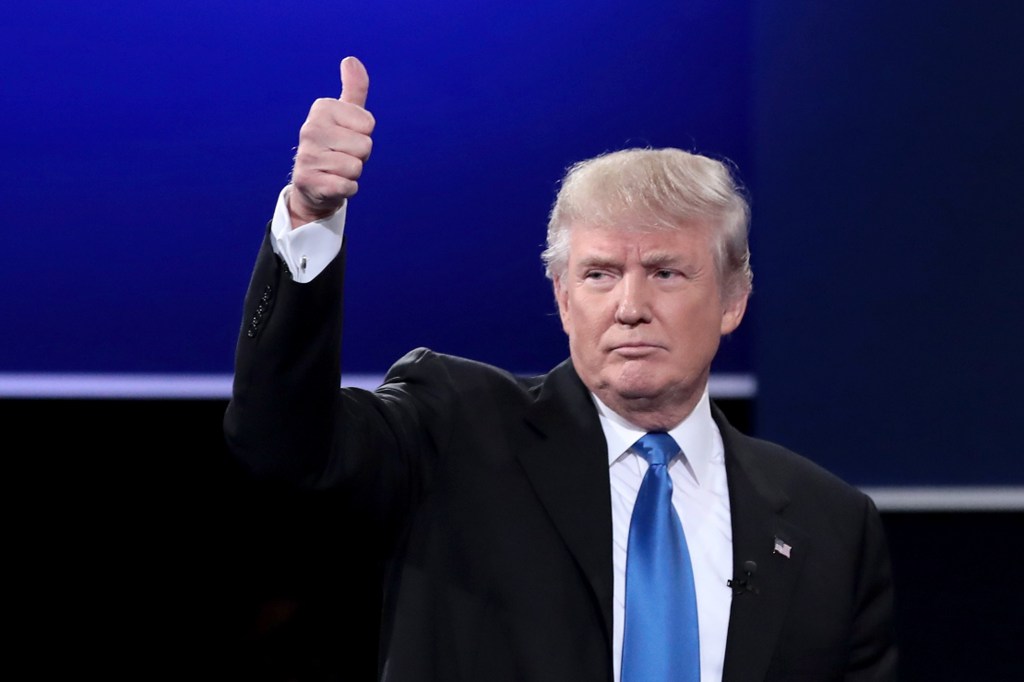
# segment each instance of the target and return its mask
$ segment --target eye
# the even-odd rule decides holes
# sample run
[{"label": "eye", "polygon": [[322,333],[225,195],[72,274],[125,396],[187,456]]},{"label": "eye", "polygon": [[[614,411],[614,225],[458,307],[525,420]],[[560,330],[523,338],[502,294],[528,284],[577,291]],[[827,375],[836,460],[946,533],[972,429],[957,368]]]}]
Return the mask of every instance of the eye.
[{"label": "eye", "polygon": [[681,275],[677,271],[665,269],[659,269],[654,274],[654,278],[662,280],[669,280]]},{"label": "eye", "polygon": [[607,273],[602,271],[593,270],[587,271],[584,275],[584,279],[588,280],[597,281],[607,278]]}]

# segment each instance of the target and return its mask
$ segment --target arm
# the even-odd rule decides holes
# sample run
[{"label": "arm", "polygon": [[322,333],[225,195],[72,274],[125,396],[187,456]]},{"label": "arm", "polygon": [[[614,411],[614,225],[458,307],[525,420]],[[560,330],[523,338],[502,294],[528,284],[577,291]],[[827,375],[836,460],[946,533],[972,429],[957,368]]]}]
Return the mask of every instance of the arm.
[{"label": "arm", "polygon": [[284,261],[290,260],[295,270],[295,253],[282,253],[309,234],[342,217],[346,201],[358,190],[358,179],[369,153],[373,118],[364,108],[368,85],[366,69],[352,56],[341,62],[342,95],[340,99],[317,99],[301,129],[290,188],[286,188],[257,258],[243,310],[243,319],[236,349],[233,393],[225,417],[225,434],[230,450],[258,475],[284,478],[312,486],[325,470],[332,449],[339,397],[344,255],[328,252],[317,265],[318,272],[290,272]]},{"label": "arm", "polygon": [[405,509],[416,501],[440,442],[446,438],[450,403],[458,398],[446,371],[430,352],[412,352],[392,368],[386,386],[375,392],[340,388],[343,290],[345,252],[343,244],[317,264],[316,272],[292,273],[287,265],[302,248],[282,255],[281,243],[293,248],[309,230],[331,231],[335,222],[340,243],[345,204],[358,188],[357,181],[369,152],[373,119],[364,109],[367,79],[361,64],[350,57],[341,63],[343,92],[341,100],[316,100],[302,129],[290,191],[282,193],[277,212],[264,237],[246,295],[236,353],[232,396],[224,417],[224,436],[230,452],[257,477],[280,479],[305,488],[330,489],[341,493],[349,505],[361,508],[381,527],[393,531],[401,525]]},{"label": "arm", "polygon": [[870,498],[866,498],[864,513],[863,535],[859,578],[856,591],[855,611],[849,665],[845,679],[851,682],[897,680],[897,648],[894,623],[894,608],[893,579],[890,561],[884,530],[879,513]]}]

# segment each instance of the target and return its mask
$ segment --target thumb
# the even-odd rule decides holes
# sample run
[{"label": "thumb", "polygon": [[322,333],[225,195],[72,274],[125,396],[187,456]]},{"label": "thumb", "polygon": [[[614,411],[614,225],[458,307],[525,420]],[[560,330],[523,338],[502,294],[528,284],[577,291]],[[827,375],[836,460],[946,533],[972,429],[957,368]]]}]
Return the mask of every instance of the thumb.
[{"label": "thumb", "polygon": [[356,57],[348,56],[341,61],[340,70],[342,89],[340,101],[364,107],[366,102],[369,84],[369,79],[367,71],[363,64]]}]

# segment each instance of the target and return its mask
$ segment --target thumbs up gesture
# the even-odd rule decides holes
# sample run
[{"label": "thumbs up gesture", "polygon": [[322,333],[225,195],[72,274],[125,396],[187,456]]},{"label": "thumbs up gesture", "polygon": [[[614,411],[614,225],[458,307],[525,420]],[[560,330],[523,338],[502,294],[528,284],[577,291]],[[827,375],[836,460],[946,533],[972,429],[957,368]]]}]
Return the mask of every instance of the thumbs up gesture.
[{"label": "thumbs up gesture", "polygon": [[293,227],[331,215],[339,209],[347,198],[353,196],[358,190],[358,181],[372,148],[371,134],[375,124],[374,118],[365,108],[369,82],[368,72],[360,61],[350,56],[341,61],[340,68],[342,89],[340,99],[326,98],[317,99],[311,107],[307,118],[300,130],[299,141],[292,173],[292,190],[289,195],[288,204]]}]

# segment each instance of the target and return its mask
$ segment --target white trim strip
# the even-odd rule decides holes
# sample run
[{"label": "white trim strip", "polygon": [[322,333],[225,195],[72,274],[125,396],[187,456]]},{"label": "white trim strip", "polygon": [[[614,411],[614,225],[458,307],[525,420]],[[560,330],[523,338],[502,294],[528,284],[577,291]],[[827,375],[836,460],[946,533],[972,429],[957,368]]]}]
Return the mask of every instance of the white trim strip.
[{"label": "white trim strip", "polygon": [[873,500],[880,511],[900,512],[969,511],[1024,511],[1024,486],[912,486],[910,487],[866,487],[860,488]]},{"label": "white trim strip", "polygon": [[342,387],[350,387],[359,388],[372,391],[379,387],[383,382],[384,378],[384,374],[353,374],[342,376],[341,383]]},{"label": "white trim strip", "polygon": [[[226,399],[230,397],[232,376],[228,374],[34,374],[0,373],[0,398],[133,399]],[[1024,511],[1024,486],[963,486],[930,487],[862,487],[863,491],[871,497],[882,512],[985,511]],[[743,374],[717,374],[710,377],[709,393],[716,398],[752,398],[756,396],[757,384],[754,376]],[[342,385],[374,390],[383,380],[382,374],[354,374],[343,377]]]},{"label": "white trim strip", "polygon": [[720,373],[710,375],[708,391],[711,397],[721,399],[751,399],[757,396],[757,381],[755,376],[751,374],[728,374]]},{"label": "white trim strip", "polygon": [[[0,373],[0,398],[91,398],[114,399],[149,398],[196,399],[221,399],[230,397],[232,378],[231,374],[117,374],[79,373],[57,374]],[[747,399],[755,397],[757,389],[755,376],[747,374],[715,374],[710,377],[709,390],[712,397]],[[351,374],[342,377],[342,385],[374,390],[383,380],[384,374]]]},{"label": "white trim strip", "polygon": [[0,374],[0,398],[65,398],[69,399],[86,398],[111,399],[157,398],[225,398],[230,396],[232,375],[208,374],[99,374],[75,373],[71,374]]}]

